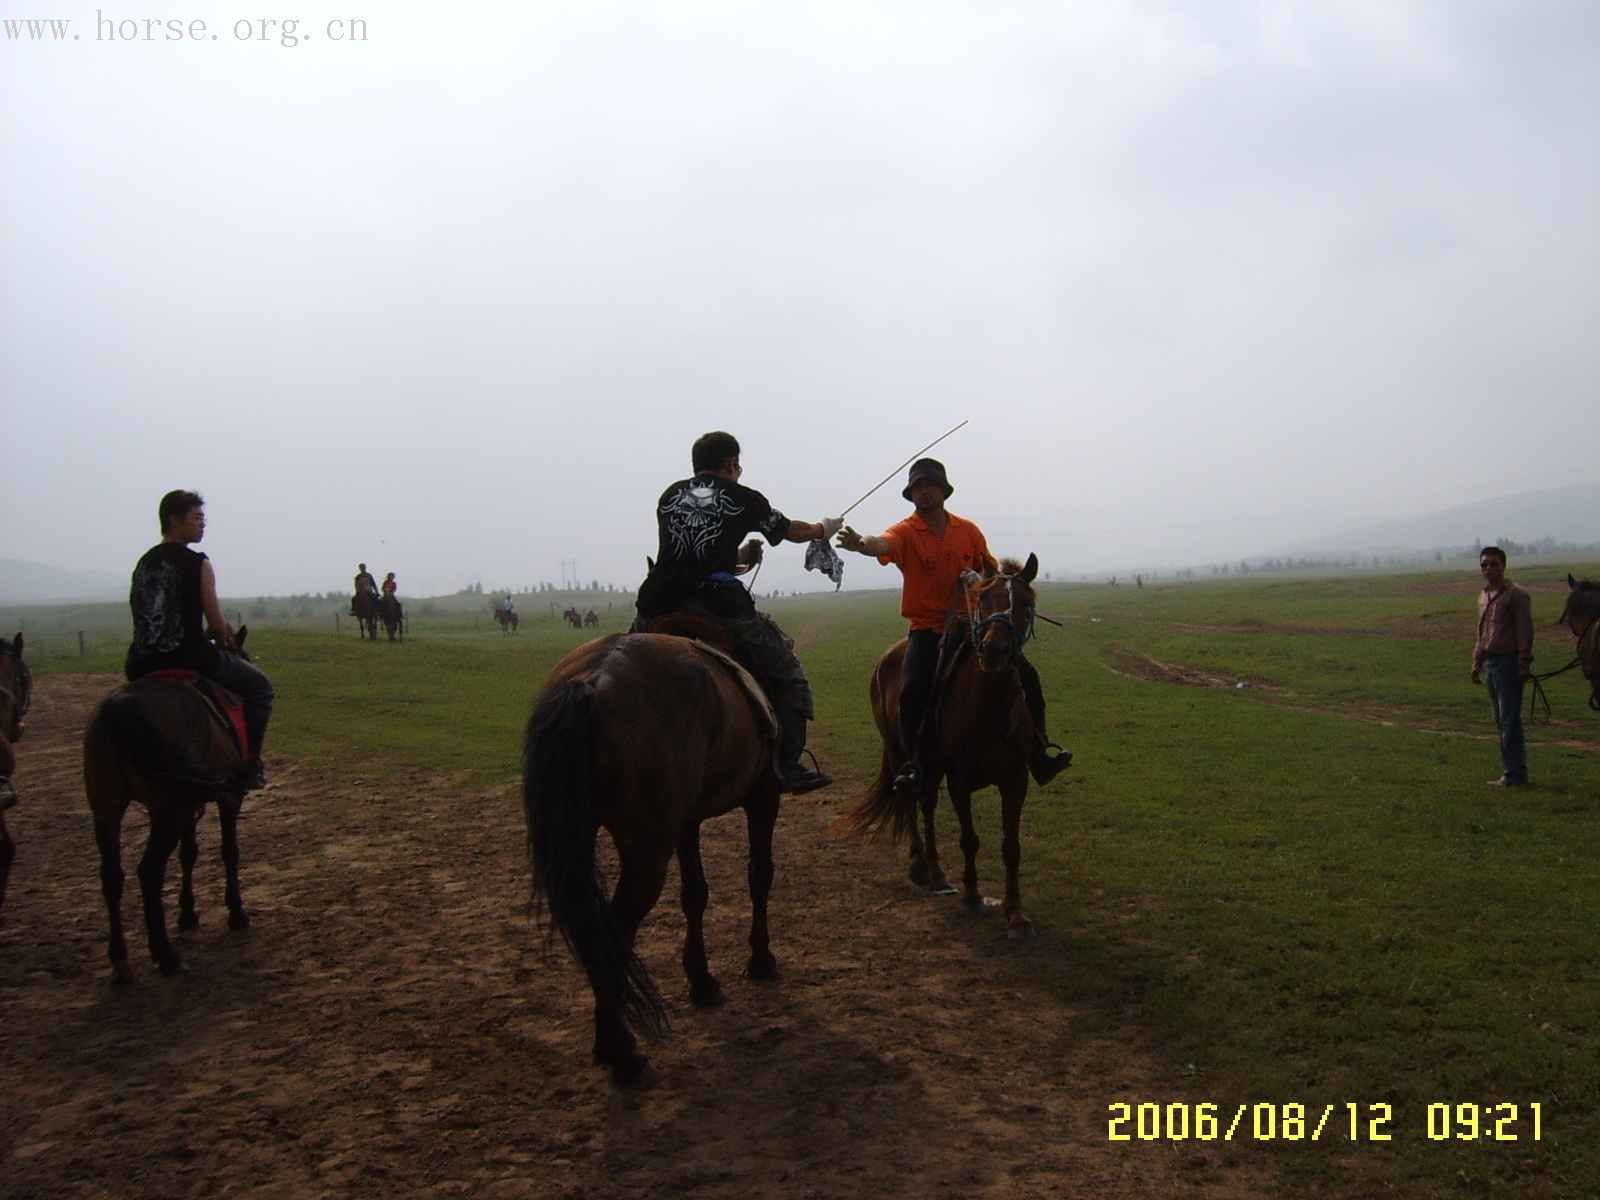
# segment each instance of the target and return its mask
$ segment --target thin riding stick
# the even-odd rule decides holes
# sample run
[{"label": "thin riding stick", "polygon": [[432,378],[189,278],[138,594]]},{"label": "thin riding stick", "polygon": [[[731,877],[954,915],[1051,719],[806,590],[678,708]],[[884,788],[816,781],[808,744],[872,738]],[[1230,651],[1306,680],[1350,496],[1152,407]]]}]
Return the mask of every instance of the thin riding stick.
[{"label": "thin riding stick", "polygon": [[841,519],[858,506],[885,484],[891,480],[903,469],[936,445],[967,424],[968,420],[963,421],[915,453],[897,467],[887,476],[865,494],[839,514]]}]

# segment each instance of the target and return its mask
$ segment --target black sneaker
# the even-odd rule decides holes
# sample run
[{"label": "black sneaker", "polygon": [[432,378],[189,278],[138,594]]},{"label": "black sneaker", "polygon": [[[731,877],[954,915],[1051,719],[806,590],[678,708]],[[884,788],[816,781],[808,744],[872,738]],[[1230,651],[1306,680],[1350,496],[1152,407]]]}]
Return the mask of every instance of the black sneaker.
[{"label": "black sneaker", "polygon": [[269,786],[262,761],[258,758],[244,768],[242,775],[243,791],[247,793],[264,789]]},{"label": "black sneaker", "polygon": [[0,778],[0,812],[15,806],[17,802],[17,797],[11,778]]},{"label": "black sneaker", "polygon": [[[1037,784],[1042,787],[1049,783],[1058,774],[1070,766],[1073,758],[1073,754],[1054,742],[1046,742],[1037,749],[1030,765],[1030,771]],[[1057,753],[1051,754],[1052,749]]]}]

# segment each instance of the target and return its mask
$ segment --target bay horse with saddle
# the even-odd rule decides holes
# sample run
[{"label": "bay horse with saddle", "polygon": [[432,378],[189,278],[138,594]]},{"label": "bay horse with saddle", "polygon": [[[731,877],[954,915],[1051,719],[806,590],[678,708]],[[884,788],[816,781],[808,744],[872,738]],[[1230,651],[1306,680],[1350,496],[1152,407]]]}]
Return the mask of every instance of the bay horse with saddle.
[{"label": "bay horse with saddle", "polygon": [[[191,873],[198,854],[196,825],[207,803],[216,803],[221,827],[221,855],[225,870],[225,897],[231,930],[249,928],[238,879],[237,820],[254,763],[240,699],[192,670],[167,669],[151,672],[113,691],[96,707],[85,732],[83,756],[84,781],[101,862],[101,882],[110,924],[108,952],[116,983],[131,982],[122,918],[121,826],[128,807],[137,802],[149,812],[149,831],[138,871],[150,955],[164,975],[178,972],[182,962],[167,933],[162,896],[167,860],[177,847],[182,871],[179,930],[198,928]],[[248,628],[241,625],[234,638],[234,651],[243,659]]]},{"label": "bay horse with saddle", "polygon": [[10,868],[15,856],[15,846],[6,827],[5,812],[17,802],[12,776],[15,770],[15,745],[23,735],[25,717],[31,705],[32,680],[30,671],[23,658],[24,638],[19,631],[11,641],[0,640],[0,908],[3,908]]},{"label": "bay horse with saddle", "polygon": [[[659,632],[610,635],[583,643],[557,663],[536,701],[524,742],[523,800],[535,911],[548,916],[547,936],[561,936],[585,973],[595,999],[593,1056],[620,1084],[640,1083],[649,1065],[634,1035],[659,1036],[667,1030],[666,1006],[634,948],[638,927],[660,896],[672,857],[677,856],[686,929],[682,958],[692,1004],[702,1008],[721,1004],[721,987],[709,970],[702,924],[709,893],[700,853],[700,825],[704,820],[743,808],[749,836],[748,878],[752,907],[748,976],[768,980],[778,974],[768,937],[767,904],[774,873],[772,843],[781,792],[775,757],[780,736],[777,719],[756,681],[714,643],[726,640],[714,624],[685,617],[657,622]],[[619,856],[619,875],[609,899],[595,860],[597,834],[607,830]]]},{"label": "bay horse with saddle", "polygon": [[354,593],[351,610],[357,621],[361,639],[376,641],[378,636],[378,628],[381,617],[381,599],[376,593],[366,589],[360,589]]},{"label": "bay horse with saddle", "polygon": [[[983,911],[976,864],[979,841],[972,818],[972,793],[991,785],[1000,791],[1006,884],[1003,908],[1008,936],[1021,938],[1034,932],[1020,900],[1020,821],[1028,789],[1030,765],[1042,735],[1031,714],[1016,664],[1035,626],[1037,557],[1031,553],[1023,565],[1010,558],[980,573],[967,571],[960,585],[960,601],[943,637],[932,704],[923,725],[920,754],[923,770],[916,786],[895,788],[896,770],[913,754],[900,735],[899,709],[907,640],[902,638],[879,657],[869,686],[872,710],[882,743],[880,771],[865,797],[845,820],[859,829],[910,837],[911,880],[935,892],[950,891],[939,858],[934,821],[940,780],[946,783],[961,829],[960,844],[964,857],[963,900],[972,911]],[[916,826],[919,806],[924,821],[921,834]]]}]

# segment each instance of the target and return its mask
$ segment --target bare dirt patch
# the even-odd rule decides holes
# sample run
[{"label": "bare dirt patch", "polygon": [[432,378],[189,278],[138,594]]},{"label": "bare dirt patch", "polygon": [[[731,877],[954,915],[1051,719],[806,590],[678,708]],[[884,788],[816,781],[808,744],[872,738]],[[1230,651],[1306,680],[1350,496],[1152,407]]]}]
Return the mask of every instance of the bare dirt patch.
[{"label": "bare dirt patch", "polygon": [[1105,1141],[1109,1101],[1172,1097],[1174,1076],[1134,1041],[1082,1032],[1111,1026],[1126,996],[1108,993],[1094,1014],[1069,1008],[1037,984],[1085,931],[1045,926],[1032,942],[1008,943],[997,917],[975,918],[904,883],[900,853],[829,831],[860,789],[859,779],[788,804],[780,818],[771,927],[784,978],[772,985],[740,978],[748,916],[741,818],[708,823],[703,847],[712,890],[706,936],[729,1003],[709,1014],[688,1008],[678,961],[682,923],[672,882],[641,936],[644,956],[670,1002],[675,1033],[652,1051],[660,1082],[648,1092],[621,1093],[591,1063],[589,993],[565,958],[543,959],[527,915],[522,819],[512,786],[472,791],[438,778],[403,784],[334,777],[272,758],[275,789],[248,801],[241,824],[243,897],[255,924],[243,935],[226,930],[215,818],[207,814],[195,877],[203,927],[179,939],[188,970],[168,981],[147,962],[132,871],[146,827],[134,813],[125,826],[128,930],[138,981],[120,990],[110,985],[96,855],[79,776],[79,739],[92,704],[118,681],[110,677],[42,676],[17,778],[22,805],[7,815],[20,848],[0,929],[0,1194],[44,1197],[380,1196],[613,1197],[684,1193],[707,1197],[982,1196],[1275,1196],[1253,1147]]}]

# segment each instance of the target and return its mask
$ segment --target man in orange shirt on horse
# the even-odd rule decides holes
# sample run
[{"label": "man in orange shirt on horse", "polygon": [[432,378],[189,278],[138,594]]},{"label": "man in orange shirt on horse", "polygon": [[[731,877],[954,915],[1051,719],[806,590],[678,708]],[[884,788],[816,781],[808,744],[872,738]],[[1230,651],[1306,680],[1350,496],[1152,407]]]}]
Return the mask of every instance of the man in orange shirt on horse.
[{"label": "man in orange shirt on horse", "polygon": [[[945,510],[945,502],[954,491],[942,462],[923,457],[912,464],[903,497],[915,505],[915,512],[877,536],[863,536],[847,526],[838,534],[838,547],[876,557],[882,565],[897,565],[903,574],[902,613],[910,622],[898,718],[899,738],[908,756],[893,782],[896,790],[917,787],[922,771],[923,724],[935,690],[943,638],[951,621],[962,572],[999,569],[977,524]],[[1044,700],[1037,670],[1019,654],[1016,667],[1038,738],[1029,769],[1041,787],[1070,765],[1072,755],[1046,738]]]}]

